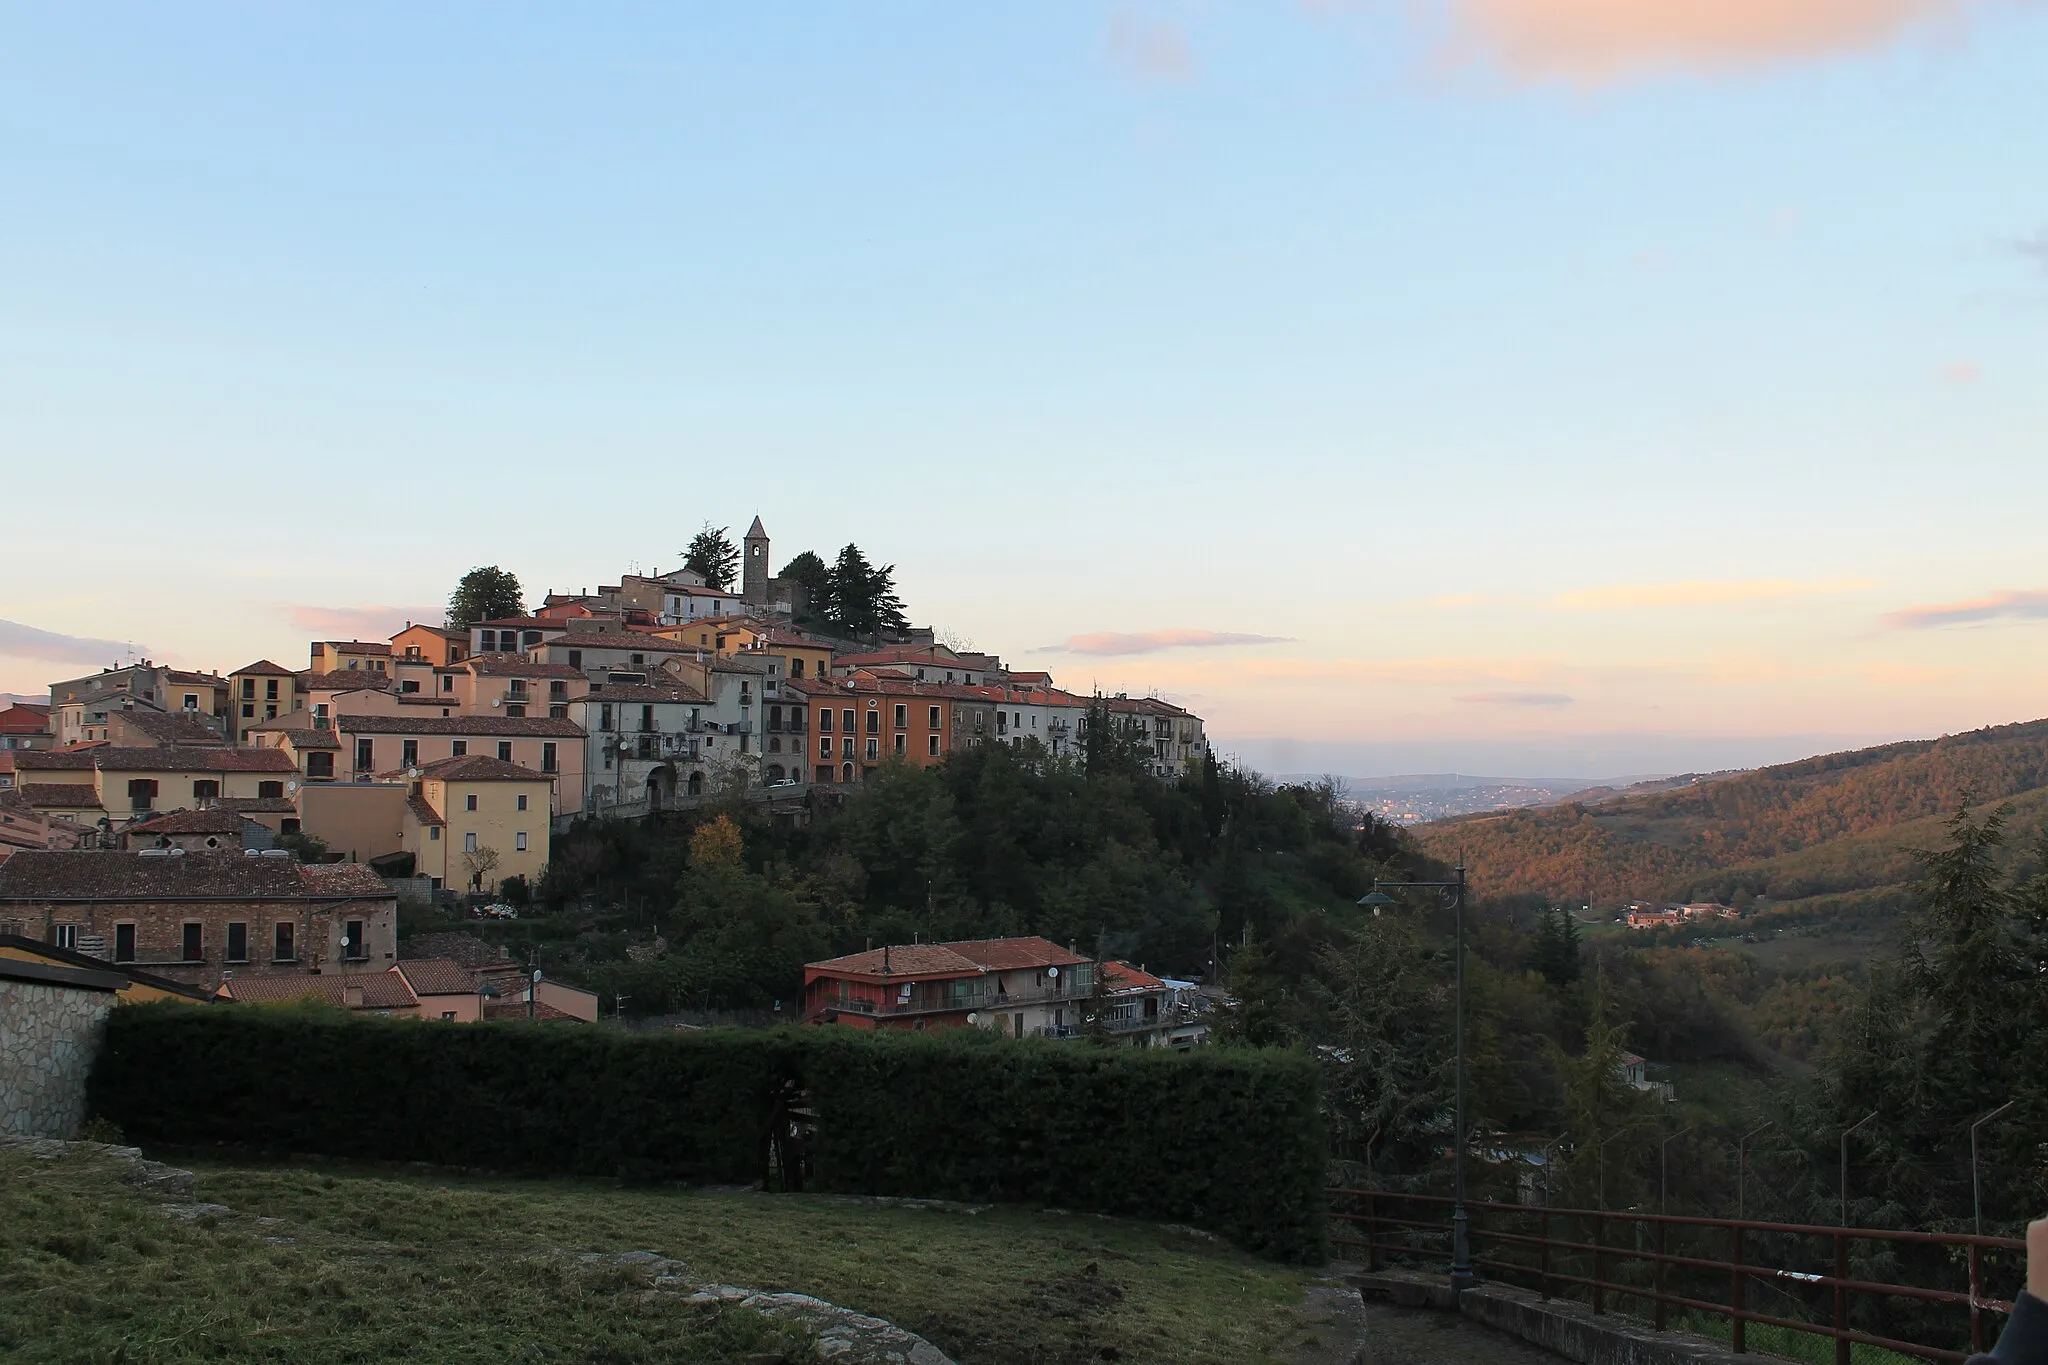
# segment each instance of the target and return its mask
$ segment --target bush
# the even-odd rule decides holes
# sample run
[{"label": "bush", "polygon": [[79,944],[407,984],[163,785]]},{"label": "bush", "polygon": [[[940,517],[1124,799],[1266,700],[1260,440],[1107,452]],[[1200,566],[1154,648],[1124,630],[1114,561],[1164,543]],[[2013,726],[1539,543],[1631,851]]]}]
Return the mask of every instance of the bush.
[{"label": "bush", "polygon": [[963,1035],[878,1036],[841,1028],[631,1033],[615,1029],[510,1023],[467,1026],[351,1017],[333,1009],[162,1005],[115,1010],[90,1080],[91,1108],[137,1141],[531,1172],[748,1184],[763,1177],[775,1090],[791,1077],[807,1088],[818,1121],[813,1153],[818,1188],[849,1193],[1028,1202],[1203,1226],[1273,1259],[1314,1262],[1323,1258],[1323,1140],[1315,1067],[1302,1055],[1231,1048],[1179,1054]]}]

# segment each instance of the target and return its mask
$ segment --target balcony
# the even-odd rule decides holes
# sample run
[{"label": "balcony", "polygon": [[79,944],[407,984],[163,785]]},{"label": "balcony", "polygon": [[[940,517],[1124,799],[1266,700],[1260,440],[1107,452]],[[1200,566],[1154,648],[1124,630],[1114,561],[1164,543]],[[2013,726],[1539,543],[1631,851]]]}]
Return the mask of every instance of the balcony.
[{"label": "balcony", "polygon": [[997,1010],[1049,1002],[1075,1003],[1086,997],[1050,989],[1003,993],[986,988],[969,992],[920,995],[914,991],[912,999],[905,1002],[894,997],[900,987],[890,987],[890,998],[880,1001],[865,998],[823,999],[812,1007],[812,1013],[831,1011],[883,1017],[895,1017],[982,1010]]}]

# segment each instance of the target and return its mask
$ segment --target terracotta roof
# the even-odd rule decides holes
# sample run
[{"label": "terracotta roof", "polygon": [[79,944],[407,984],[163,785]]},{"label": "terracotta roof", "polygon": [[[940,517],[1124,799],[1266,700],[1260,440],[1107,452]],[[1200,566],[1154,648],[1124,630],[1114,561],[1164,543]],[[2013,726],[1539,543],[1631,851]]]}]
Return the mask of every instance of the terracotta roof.
[{"label": "terracotta roof", "polygon": [[165,745],[224,746],[228,743],[221,734],[195,717],[178,712],[125,711],[120,713],[120,720]]},{"label": "terracotta roof", "polygon": [[1166,989],[1164,981],[1126,962],[1113,960],[1101,963],[1099,967],[1108,989],[1112,994]]},{"label": "terracotta roof", "polygon": [[128,826],[125,832],[129,834],[240,834],[244,817],[238,812],[215,808],[180,811]]},{"label": "terracotta roof", "polygon": [[1158,698],[1117,696],[1102,698],[1107,710],[1116,713],[1192,718],[1192,714],[1183,708]]},{"label": "terracotta roof", "polygon": [[1026,937],[961,941],[939,945],[952,950],[992,971],[1001,971],[1050,966],[1067,966],[1087,963],[1092,959],[1061,947],[1042,937]]},{"label": "terracotta roof", "polygon": [[446,822],[435,810],[423,795],[415,793],[407,797],[408,808],[414,817],[423,827],[444,826]]},{"label": "terracotta roof", "polygon": [[693,653],[703,647],[671,641],[657,636],[636,633],[631,635],[569,634],[548,642],[546,648],[581,648],[623,650],[647,653]]},{"label": "terracotta roof", "polygon": [[574,1016],[542,1001],[533,1002],[530,1014],[528,1003],[522,999],[485,999],[482,1012],[485,1020],[521,1020],[530,1018],[536,1021],[557,1022],[583,1022]]},{"label": "terracotta roof", "polygon": [[285,668],[267,659],[262,659],[234,671],[234,675],[283,676],[296,676],[294,670]]},{"label": "terracotta roof", "polygon": [[225,685],[225,679],[212,674],[181,670],[165,669],[165,681],[182,685]]},{"label": "terracotta roof", "polygon": [[247,900],[392,899],[394,894],[383,880],[362,864],[300,864],[288,858],[245,855],[241,852],[197,852],[174,856],[149,856],[132,852],[93,850],[89,851],[23,851],[0,864],[0,901],[95,900]]},{"label": "terracotta roof", "polygon": [[405,979],[415,993],[421,996],[466,994],[475,994],[479,987],[476,968],[445,958],[402,959],[395,968]]},{"label": "terracotta roof", "polygon": [[415,630],[424,630],[450,640],[463,640],[467,638],[468,631],[441,626],[435,626],[422,623],[411,623],[399,632],[394,632],[393,639]]},{"label": "terracotta roof", "polygon": [[405,981],[392,971],[332,975],[255,976],[235,977],[223,983],[219,993],[222,998],[244,1003],[273,1004],[313,999],[337,1006],[345,1005],[348,987],[360,987],[362,995],[361,1009],[398,1009],[415,1007],[419,1001]]},{"label": "terracotta roof", "polygon": [[585,677],[582,671],[563,664],[536,663],[520,655],[499,653],[475,655],[449,667],[443,671],[458,672],[466,670],[486,676],[499,676],[578,679]]},{"label": "terracotta roof", "polygon": [[[23,772],[38,767],[63,768],[91,768],[115,772],[295,772],[295,766],[289,756],[274,749],[251,748],[145,747],[101,747],[77,755],[22,753],[20,759],[35,758],[38,763],[21,765]],[[86,762],[44,762],[40,760],[69,760],[83,758]]]},{"label": "terracotta roof", "polygon": [[95,787],[89,783],[22,783],[11,789],[29,806],[74,810],[101,810],[102,806]]},{"label": "terracotta roof", "polygon": [[825,961],[806,964],[806,968],[846,975],[860,975],[876,977],[945,976],[982,975],[984,970],[976,962],[942,945],[893,945],[888,948],[877,948]]},{"label": "terracotta roof", "polygon": [[521,616],[508,618],[497,618],[476,622],[473,628],[510,627],[545,629],[564,629],[562,620],[558,618],[531,616]]},{"label": "terracotta roof", "polygon": [[16,750],[13,755],[17,770],[22,773],[34,771],[90,771],[94,768],[93,753],[102,746],[70,746],[46,751]]},{"label": "terracotta roof", "polygon": [[434,932],[414,935],[402,940],[399,945],[399,959],[406,962],[439,958],[453,961],[468,967],[489,970],[517,970],[519,963],[501,950],[487,943],[475,934],[460,932]]},{"label": "terracotta roof", "polygon": [[645,703],[656,702],[703,704],[706,700],[702,694],[684,684],[641,684],[607,683],[591,688],[585,696],[573,699],[578,700]]},{"label": "terracotta roof", "polygon": [[281,797],[263,797],[259,798],[218,798],[215,804],[217,809],[247,814],[266,813],[295,814],[297,808],[290,799]]},{"label": "terracotta roof", "polygon": [[448,781],[501,781],[544,782],[549,780],[550,775],[487,755],[461,755],[436,760],[417,766],[421,778]]},{"label": "terracotta roof", "polygon": [[442,734],[462,736],[511,736],[557,738],[584,738],[585,730],[566,718],[487,716],[482,715],[442,717],[409,716],[345,715],[336,718],[336,727],[341,731],[353,734]]},{"label": "terracotta roof", "polygon": [[372,655],[388,655],[390,650],[389,642],[349,640],[345,641],[327,640],[320,643],[331,649],[345,650]]},{"label": "terracotta roof", "polygon": [[288,742],[295,751],[322,750],[338,750],[341,746],[339,740],[333,731],[325,728],[311,727],[302,729],[291,729],[281,732],[281,742]]}]

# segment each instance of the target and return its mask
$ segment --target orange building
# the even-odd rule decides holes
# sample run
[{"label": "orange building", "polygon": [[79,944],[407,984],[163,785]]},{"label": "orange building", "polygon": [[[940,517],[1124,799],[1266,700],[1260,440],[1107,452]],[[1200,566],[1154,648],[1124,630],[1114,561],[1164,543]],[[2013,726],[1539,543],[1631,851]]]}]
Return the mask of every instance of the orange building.
[{"label": "orange building", "polygon": [[830,681],[782,684],[785,702],[800,693],[809,699],[810,723],[808,739],[812,777],[817,784],[849,785],[867,779],[880,765],[893,759],[921,767],[937,764],[954,745],[956,708],[982,701],[973,688],[924,682],[890,670],[876,670]]}]

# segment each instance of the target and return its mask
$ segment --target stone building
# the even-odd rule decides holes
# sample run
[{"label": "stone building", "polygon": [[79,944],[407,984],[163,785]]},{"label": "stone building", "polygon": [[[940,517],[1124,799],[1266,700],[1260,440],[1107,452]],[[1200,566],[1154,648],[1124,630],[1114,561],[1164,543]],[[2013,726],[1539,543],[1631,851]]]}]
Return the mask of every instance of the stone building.
[{"label": "stone building", "polygon": [[214,989],[228,976],[285,976],[387,969],[396,959],[396,895],[376,873],[358,864],[301,864],[283,852],[193,852],[175,847],[137,851],[19,851],[0,865],[0,934],[18,934],[115,964],[134,964],[182,984]]},{"label": "stone building", "polygon": [[0,1135],[74,1138],[85,1117],[86,1077],[97,1048],[100,1027],[127,978],[116,973],[0,957]]}]

